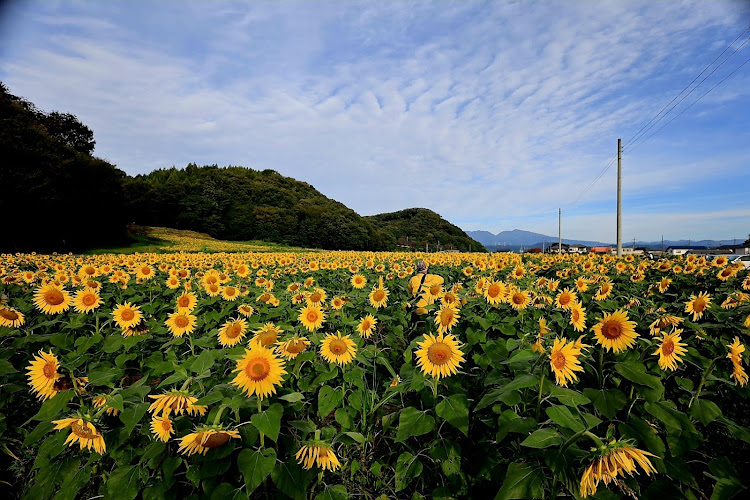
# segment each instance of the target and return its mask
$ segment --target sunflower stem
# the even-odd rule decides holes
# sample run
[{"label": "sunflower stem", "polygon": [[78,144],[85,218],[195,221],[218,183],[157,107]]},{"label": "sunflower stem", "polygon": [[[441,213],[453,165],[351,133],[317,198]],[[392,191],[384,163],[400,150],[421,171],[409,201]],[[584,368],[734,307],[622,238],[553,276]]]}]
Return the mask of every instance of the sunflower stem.
[{"label": "sunflower stem", "polygon": [[688,405],[688,408],[691,408],[695,400],[699,397],[705,383],[715,364],[719,358],[714,358],[711,362],[707,368],[702,375],[701,380],[695,394],[692,397]]},{"label": "sunflower stem", "polygon": [[543,370],[540,379],[537,404],[536,413],[537,418],[538,420],[541,409],[542,396],[544,379],[545,379],[545,373]]},{"label": "sunflower stem", "polygon": [[[258,413],[262,413],[262,402],[259,396],[257,399]],[[264,434],[261,430],[260,433],[260,444],[263,449],[264,447]]]},{"label": "sunflower stem", "polygon": [[596,444],[597,448],[601,448],[604,444],[600,438],[589,431],[584,431],[584,434],[592,440]]},{"label": "sunflower stem", "polygon": [[600,348],[599,362],[598,379],[599,377],[600,388],[603,389],[604,387],[603,364],[604,364],[604,348]]},{"label": "sunflower stem", "polygon": [[214,425],[218,425],[220,421],[222,415],[224,411],[228,406],[226,405],[222,405],[219,409],[214,419],[213,424]]},{"label": "sunflower stem", "polygon": [[188,377],[188,378],[183,384],[180,390],[181,391],[183,391],[187,389],[192,382],[193,381],[193,377]]}]

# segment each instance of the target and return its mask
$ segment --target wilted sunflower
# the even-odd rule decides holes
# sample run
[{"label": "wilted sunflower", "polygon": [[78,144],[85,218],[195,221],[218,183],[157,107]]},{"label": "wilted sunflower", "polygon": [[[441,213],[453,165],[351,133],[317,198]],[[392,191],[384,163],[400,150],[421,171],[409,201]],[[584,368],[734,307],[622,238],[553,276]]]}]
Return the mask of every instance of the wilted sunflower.
[{"label": "wilted sunflower", "polygon": [[371,335],[377,323],[377,319],[372,315],[368,315],[360,319],[357,330],[363,338],[369,338]]},{"label": "wilted sunflower", "polygon": [[597,451],[601,455],[594,460],[590,466],[585,469],[580,482],[580,496],[585,498],[596,493],[600,481],[606,485],[617,480],[617,476],[633,475],[637,470],[636,463],[649,475],[657,472],[647,457],[659,458],[648,452],[632,447],[628,442],[613,442],[601,447]]},{"label": "wilted sunflower", "polygon": [[176,303],[176,310],[185,310],[189,312],[193,311],[195,309],[197,302],[197,297],[194,292],[189,291],[185,291],[177,298]]},{"label": "wilted sunflower", "polygon": [[116,416],[121,412],[118,409],[107,405],[109,400],[108,395],[100,395],[95,397],[94,397],[92,401],[94,408],[101,408],[106,406],[105,414],[110,415]]},{"label": "wilted sunflower", "polygon": [[89,450],[93,447],[94,451],[100,454],[106,453],[106,446],[103,437],[92,423],[81,418],[66,418],[64,419],[52,421],[55,426],[55,430],[61,430],[69,426],[72,431],[64,443],[72,446],[78,441],[81,450],[85,448]]},{"label": "wilted sunflower", "polygon": [[234,370],[237,374],[231,383],[237,386],[249,396],[256,395],[260,400],[276,392],[276,385],[282,385],[282,376],[287,373],[284,368],[282,360],[276,357],[271,350],[254,344],[250,350],[246,349],[243,358],[239,359]]},{"label": "wilted sunflower", "polygon": [[180,439],[179,452],[186,455],[191,456],[196,453],[204,455],[211,449],[225,445],[232,438],[240,438],[239,431],[226,429],[222,426],[218,425],[203,425],[191,433]]},{"label": "wilted sunflower", "polygon": [[683,362],[679,357],[687,353],[686,344],[681,343],[680,333],[684,330],[678,329],[668,334],[664,334],[659,347],[653,354],[659,356],[658,363],[661,369],[675,371],[679,362]]},{"label": "wilted sunflower", "polygon": [[47,314],[57,314],[65,311],[70,307],[71,303],[69,294],[63,287],[53,284],[40,287],[35,293],[34,300],[36,308]]},{"label": "wilted sunflower", "polygon": [[238,306],[238,310],[245,318],[249,318],[254,312],[254,308],[251,306],[247,304],[242,304]]},{"label": "wilted sunflower", "polygon": [[60,379],[61,375],[58,373],[59,363],[58,359],[52,352],[46,353],[40,349],[39,355],[34,357],[34,359],[27,368],[28,372],[28,383],[31,387],[32,393],[36,393],[38,398],[43,401],[53,397],[59,392],[55,387],[56,382]]},{"label": "wilted sunflower", "polygon": [[302,446],[295,456],[298,464],[302,465],[304,469],[309,470],[314,465],[316,465],[324,470],[336,470],[340,468],[340,463],[330,446],[323,442],[317,441],[315,443]]},{"label": "wilted sunflower", "polygon": [[250,341],[250,344],[255,344],[269,348],[277,342],[278,336],[282,331],[281,329],[277,327],[272,323],[269,322],[260,329],[254,332],[254,335]]},{"label": "wilted sunflower", "polygon": [[702,317],[704,312],[711,304],[711,296],[706,292],[700,292],[698,296],[692,295],[691,296],[689,301],[685,303],[685,312],[694,314],[692,320],[696,321]]},{"label": "wilted sunflower", "polygon": [[143,317],[139,307],[131,305],[128,301],[121,305],[119,303],[112,313],[115,323],[124,330],[128,328],[133,327],[139,324]]},{"label": "wilted sunflower", "polygon": [[730,376],[735,379],[735,383],[743,387],[748,381],[748,377],[742,365],[743,361],[742,353],[745,351],[745,346],[740,342],[738,337],[735,337],[733,343],[727,346],[731,351],[726,355],[731,361],[733,365],[733,372]]},{"label": "wilted sunflower", "polygon": [[369,301],[372,306],[378,309],[387,305],[388,296],[389,292],[388,289],[382,286],[377,287],[373,288],[369,295]]},{"label": "wilted sunflower", "polygon": [[441,333],[436,336],[430,334],[426,334],[423,341],[418,343],[419,348],[415,353],[417,357],[417,364],[425,375],[430,375],[438,379],[449,376],[456,373],[460,367],[460,363],[464,361],[464,356],[460,349],[461,346],[454,335],[445,335]]},{"label": "wilted sunflower", "polygon": [[103,302],[96,290],[87,287],[77,292],[74,299],[73,304],[75,311],[79,313],[87,313],[97,308]]},{"label": "wilted sunflower", "polygon": [[8,327],[15,328],[24,324],[25,322],[25,318],[23,314],[15,309],[10,307],[0,306],[0,326],[4,326]]},{"label": "wilted sunflower", "polygon": [[170,333],[175,337],[180,337],[186,333],[189,334],[194,332],[197,318],[193,315],[186,311],[179,311],[174,313],[170,313],[165,323]]},{"label": "wilted sunflower", "polygon": [[149,395],[149,397],[155,400],[150,406],[148,410],[156,415],[161,412],[162,416],[168,416],[172,413],[181,415],[184,411],[191,415],[204,415],[207,411],[207,407],[203,405],[195,405],[198,399],[190,395],[187,391],[181,390],[173,390],[167,393],[159,395]]},{"label": "wilted sunflower", "polygon": [[550,353],[550,365],[552,370],[555,375],[557,384],[564,387],[570,382],[576,381],[578,379],[575,372],[584,371],[578,359],[581,353],[581,349],[588,346],[582,345],[575,341],[567,341],[564,339],[556,338]]},{"label": "wilted sunflower", "polygon": [[352,362],[356,355],[357,348],[355,343],[351,339],[349,335],[343,336],[337,330],[336,334],[327,334],[323,340],[320,349],[321,356],[329,363],[336,363],[342,366]]},{"label": "wilted sunflower", "polygon": [[571,315],[570,323],[576,331],[580,332],[584,330],[586,325],[585,324],[586,318],[585,309],[580,303],[576,302],[571,305],[570,309]]},{"label": "wilted sunflower", "polygon": [[308,331],[313,331],[321,326],[325,320],[325,313],[319,308],[315,306],[305,306],[300,311],[298,319]]},{"label": "wilted sunflower", "polygon": [[218,336],[220,344],[224,347],[231,347],[242,341],[248,329],[247,322],[243,319],[239,319],[235,320],[231,320],[227,322],[220,328]]},{"label": "wilted sunflower", "polygon": [[437,326],[439,333],[445,333],[450,331],[457,323],[460,317],[458,309],[452,304],[443,304],[435,314],[435,323]]},{"label": "wilted sunflower", "polygon": [[683,318],[677,317],[672,315],[664,314],[656,319],[656,320],[649,325],[650,330],[650,334],[653,336],[658,335],[662,330],[671,326],[675,327],[679,325],[683,320]]},{"label": "wilted sunflower", "polygon": [[636,323],[629,320],[627,312],[619,309],[613,313],[605,313],[603,318],[591,329],[594,331],[597,342],[609,351],[611,350],[617,353],[625,350],[635,344],[635,340],[638,334],[635,330]]},{"label": "wilted sunflower", "polygon": [[155,434],[157,438],[163,442],[167,442],[170,438],[174,431],[172,423],[168,416],[164,415],[160,416],[154,415],[151,422],[151,431]]},{"label": "wilted sunflower", "polygon": [[288,340],[277,342],[277,345],[273,351],[287,359],[293,359],[306,350],[307,346],[310,344],[306,337],[298,337],[296,336]]}]

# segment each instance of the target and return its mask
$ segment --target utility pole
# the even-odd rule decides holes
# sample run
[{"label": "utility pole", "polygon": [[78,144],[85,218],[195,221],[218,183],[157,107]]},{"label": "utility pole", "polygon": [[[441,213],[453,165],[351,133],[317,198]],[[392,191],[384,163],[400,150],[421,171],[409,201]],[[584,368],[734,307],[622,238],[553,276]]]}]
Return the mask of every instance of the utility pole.
[{"label": "utility pole", "polygon": [[618,257],[622,256],[622,216],[621,212],[622,208],[621,189],[621,152],[622,150],[621,139],[618,139],[617,166],[617,248],[616,252]]},{"label": "utility pole", "polygon": [[561,253],[561,208],[559,208],[558,211],[558,253]]},{"label": "utility pole", "polygon": [[636,242],[636,238],[634,236],[633,241],[633,249],[635,249]]},{"label": "utility pole", "polygon": [[663,255],[664,249],[664,237],[662,234],[661,243],[661,249]]}]

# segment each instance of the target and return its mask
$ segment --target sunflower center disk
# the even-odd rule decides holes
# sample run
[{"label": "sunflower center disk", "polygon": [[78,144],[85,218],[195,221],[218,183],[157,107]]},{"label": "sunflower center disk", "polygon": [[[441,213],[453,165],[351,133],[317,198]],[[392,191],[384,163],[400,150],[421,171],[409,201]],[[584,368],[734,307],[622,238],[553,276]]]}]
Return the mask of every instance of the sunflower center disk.
[{"label": "sunflower center disk", "polygon": [[488,291],[488,295],[493,298],[498,296],[500,291],[499,287],[495,285],[493,285],[489,287]]},{"label": "sunflower center disk", "polygon": [[555,352],[552,356],[552,362],[556,369],[563,369],[566,365],[566,359],[565,355],[561,352]]},{"label": "sunflower center disk", "polygon": [[95,302],[95,297],[91,295],[87,295],[83,297],[82,301],[84,305],[89,306],[93,305]]},{"label": "sunflower center disk", "polygon": [[373,296],[374,300],[379,302],[380,301],[384,298],[384,292],[381,290],[379,290],[375,292]]},{"label": "sunflower center disk", "polygon": [[54,364],[50,363],[46,363],[43,368],[42,370],[45,377],[49,379],[53,378],[55,374],[56,370]]},{"label": "sunflower center disk", "polygon": [[673,352],[675,348],[674,342],[672,340],[668,340],[663,343],[662,348],[662,353],[667,356],[671,355]]},{"label": "sunflower center disk", "polygon": [[622,330],[620,325],[618,323],[608,322],[602,328],[602,335],[606,338],[611,340],[619,338],[622,334]]},{"label": "sunflower center disk", "polygon": [[515,294],[513,298],[513,302],[518,305],[523,303],[524,299],[524,297],[520,294]]},{"label": "sunflower center disk", "polygon": [[335,339],[330,342],[329,348],[332,353],[338,356],[342,355],[347,352],[347,348],[346,344],[343,340]]},{"label": "sunflower center disk", "polygon": [[71,426],[72,432],[82,439],[87,439],[87,440],[96,438],[97,436],[96,432],[89,429],[87,425],[81,425],[75,422]]},{"label": "sunflower center disk", "polygon": [[205,441],[202,445],[206,448],[215,448],[221,446],[225,444],[229,441],[230,437],[228,433],[218,432],[220,433],[211,434]]},{"label": "sunflower center disk", "polygon": [[307,313],[307,318],[308,322],[313,323],[314,323],[318,320],[318,316],[317,312],[313,311],[311,311]]},{"label": "sunflower center disk", "polygon": [[18,315],[17,313],[11,310],[0,308],[0,316],[8,320],[13,321],[17,320],[19,316]]},{"label": "sunflower center disk", "polygon": [[227,333],[227,337],[233,339],[237,338],[240,334],[241,333],[241,329],[240,325],[236,324],[234,324],[228,329]]},{"label": "sunflower center disk", "polygon": [[175,323],[179,328],[184,328],[188,326],[189,322],[187,318],[183,316],[180,316],[176,318]]},{"label": "sunflower center disk", "polygon": [[266,359],[262,358],[254,358],[249,361],[245,370],[248,377],[254,381],[260,381],[265,379],[268,375],[270,371],[270,365]]},{"label": "sunflower center disk", "polygon": [[121,313],[121,318],[126,321],[131,321],[134,317],[134,312],[131,310],[126,310]]},{"label": "sunflower center disk", "polygon": [[705,302],[702,298],[697,298],[694,302],[693,306],[693,310],[696,312],[702,312],[705,308],[706,307]]},{"label": "sunflower center disk", "polygon": [[451,359],[452,355],[452,351],[450,347],[444,343],[440,342],[434,344],[428,348],[427,356],[430,362],[436,365],[442,365],[446,363]]},{"label": "sunflower center disk", "polygon": [[51,305],[58,305],[64,302],[64,298],[62,293],[56,290],[52,290],[47,292],[44,297],[46,302]]}]

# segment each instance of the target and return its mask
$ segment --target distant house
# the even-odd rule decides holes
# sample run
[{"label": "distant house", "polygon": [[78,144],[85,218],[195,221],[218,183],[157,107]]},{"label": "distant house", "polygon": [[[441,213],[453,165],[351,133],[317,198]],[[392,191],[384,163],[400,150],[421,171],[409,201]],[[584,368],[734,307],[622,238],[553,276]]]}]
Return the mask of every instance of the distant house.
[{"label": "distant house", "polygon": [[[558,253],[558,243],[554,243],[550,245],[549,245],[546,250],[547,253]],[[570,245],[563,243],[559,246],[561,253],[568,253]]]},{"label": "distant house", "polygon": [[685,255],[693,251],[704,251],[708,248],[704,246],[683,246],[675,247],[669,246],[671,247],[667,247],[666,252],[669,255]]},{"label": "distant house", "polygon": [[741,244],[739,245],[723,245],[718,248],[723,252],[727,254],[729,253],[741,255],[750,255],[750,246]]},{"label": "distant house", "polygon": [[593,246],[595,247],[591,247],[590,251],[591,253],[602,254],[607,254],[611,253],[612,249],[612,247],[605,247]]},{"label": "distant house", "polygon": [[588,253],[588,249],[589,248],[584,245],[577,244],[573,244],[569,246],[568,251],[570,253],[580,253],[578,254]]},{"label": "distant house", "polygon": [[[622,250],[622,255],[626,256],[627,255],[642,255],[644,254],[644,250],[642,249],[630,247],[623,247]],[[616,253],[616,249],[613,249],[613,253],[617,254]]]}]

